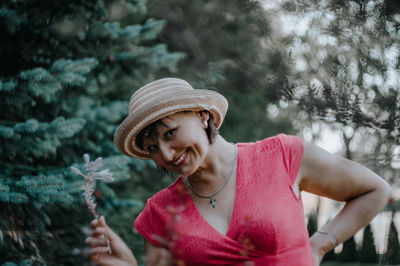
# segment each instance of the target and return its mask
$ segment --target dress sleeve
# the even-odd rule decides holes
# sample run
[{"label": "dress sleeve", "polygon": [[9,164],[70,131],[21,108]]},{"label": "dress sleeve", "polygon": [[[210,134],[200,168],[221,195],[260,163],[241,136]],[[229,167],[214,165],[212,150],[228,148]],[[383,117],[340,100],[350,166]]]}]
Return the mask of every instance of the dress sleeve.
[{"label": "dress sleeve", "polygon": [[152,218],[154,210],[152,209],[151,199],[149,199],[146,204],[145,208],[143,210],[136,219],[134,223],[134,225],[137,231],[147,240],[154,245],[159,246],[160,246],[159,240],[158,242],[157,240],[157,233],[153,230],[159,226],[152,224],[156,221]]},{"label": "dress sleeve", "polygon": [[301,165],[303,155],[304,147],[303,139],[295,136],[291,136],[283,134],[279,134],[278,138],[282,146],[282,152],[284,164],[289,176],[290,180],[290,186],[294,183]]}]

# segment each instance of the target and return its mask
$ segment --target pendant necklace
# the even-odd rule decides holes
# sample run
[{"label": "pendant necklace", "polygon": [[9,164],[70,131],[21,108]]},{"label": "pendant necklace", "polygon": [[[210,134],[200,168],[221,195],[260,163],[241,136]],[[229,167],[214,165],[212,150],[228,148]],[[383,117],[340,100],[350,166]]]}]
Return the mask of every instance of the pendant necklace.
[{"label": "pendant necklace", "polygon": [[215,202],[216,202],[215,196],[220,192],[221,192],[224,187],[225,187],[229,180],[232,175],[234,169],[237,161],[237,154],[238,152],[236,144],[234,144],[234,148],[235,152],[234,157],[231,168],[229,173],[225,179],[224,183],[218,188],[216,192],[215,192],[210,195],[204,195],[197,192],[194,188],[190,176],[188,179],[188,186],[191,191],[197,196],[201,198],[210,199],[209,203],[211,204],[214,209],[216,206]]}]

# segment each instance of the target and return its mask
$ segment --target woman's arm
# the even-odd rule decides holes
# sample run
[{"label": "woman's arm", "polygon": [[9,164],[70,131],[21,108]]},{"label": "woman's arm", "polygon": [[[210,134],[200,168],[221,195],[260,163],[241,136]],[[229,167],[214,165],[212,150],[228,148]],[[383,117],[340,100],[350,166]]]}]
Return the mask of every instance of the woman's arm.
[{"label": "woman's arm", "polygon": [[[310,143],[305,142],[302,163],[296,181],[300,189],[314,194],[330,198],[338,201],[342,201],[346,202],[344,208],[327,224],[321,229],[336,238],[338,244],[345,241],[370,222],[387,203],[391,193],[391,189],[387,183],[380,177],[365,167],[357,163],[332,154]],[[316,257],[318,265],[324,255],[335,246],[333,239],[328,234],[316,233],[310,239],[314,257]]]}]

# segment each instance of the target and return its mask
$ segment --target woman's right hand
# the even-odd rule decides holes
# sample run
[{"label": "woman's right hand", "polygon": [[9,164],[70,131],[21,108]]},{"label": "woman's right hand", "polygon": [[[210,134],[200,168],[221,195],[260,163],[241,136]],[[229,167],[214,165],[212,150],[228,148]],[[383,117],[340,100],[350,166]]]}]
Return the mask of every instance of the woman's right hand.
[{"label": "woman's right hand", "polygon": [[[98,221],[94,220],[91,224],[93,230],[90,236],[86,239],[86,243],[89,248],[90,246],[90,257],[91,261],[97,265],[106,266],[125,266],[132,265],[137,266],[137,262],[132,252],[129,248],[116,233],[114,233],[111,229],[106,223],[103,215]],[[113,254],[109,254],[104,234],[107,233],[112,253]]]},{"label": "woman's right hand", "polygon": [[171,254],[168,250],[164,248],[158,247],[152,244],[147,240],[145,240],[146,260],[146,265],[151,266],[166,266],[177,265],[173,263],[172,255]]}]

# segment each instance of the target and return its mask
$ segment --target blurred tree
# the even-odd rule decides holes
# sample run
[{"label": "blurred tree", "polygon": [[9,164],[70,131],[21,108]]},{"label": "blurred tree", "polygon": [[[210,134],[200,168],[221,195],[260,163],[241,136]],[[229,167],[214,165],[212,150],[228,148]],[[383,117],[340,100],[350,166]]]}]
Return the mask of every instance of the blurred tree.
[{"label": "blurred tree", "polygon": [[[154,41],[165,22],[147,17],[145,2],[140,0],[130,1],[69,1],[65,2],[30,0],[3,0],[0,7],[0,31],[2,38],[0,53],[4,63],[0,67],[0,103],[2,111],[0,115],[0,213],[0,264],[9,261],[20,262],[29,259],[36,263],[54,265],[82,265],[83,261],[80,255],[85,236],[80,232],[90,220],[79,189],[83,181],[70,173],[69,166],[83,162],[81,155],[86,152],[94,156],[106,156],[106,167],[111,169],[116,178],[116,184],[109,186],[99,181],[95,194],[100,205],[100,213],[109,213],[117,224],[117,217],[126,217],[129,213],[131,221],[128,228],[132,228],[133,215],[140,202],[116,197],[112,187],[116,189],[126,184],[133,189],[122,196],[144,200],[149,194],[148,190],[141,191],[147,184],[141,184],[141,175],[149,172],[150,163],[118,156],[112,141],[116,126],[127,113],[127,101],[135,89],[152,78],[154,72],[162,67],[172,72],[183,54],[167,52],[166,45]],[[139,184],[137,188],[131,182]]]},{"label": "blurred tree", "polygon": [[362,247],[359,251],[358,254],[359,260],[360,262],[369,263],[377,263],[378,261],[378,255],[376,251],[376,245],[375,247],[374,237],[371,229],[371,225],[370,224],[365,227],[363,234]]},{"label": "blurred tree", "polygon": [[392,265],[395,264],[397,265],[400,264],[400,247],[398,235],[398,232],[394,223],[394,218],[393,220],[394,215],[392,215],[388,239],[387,249],[386,252],[383,257],[383,263]]},{"label": "blurred tree", "polygon": [[327,253],[324,255],[322,262],[323,264],[323,262],[332,261],[336,260],[336,257],[335,250],[333,249],[331,250]]},{"label": "blurred tree", "polygon": [[357,261],[358,257],[357,256],[356,244],[354,238],[354,236],[353,236],[347,240],[343,243],[343,247],[342,251],[338,254],[337,255],[337,259],[342,262],[353,262]]},{"label": "blurred tree", "polygon": [[307,228],[309,236],[311,237],[318,229],[318,216],[316,212],[313,212],[313,213],[309,215],[308,220]]},{"label": "blurred tree", "polygon": [[[298,117],[308,117],[312,120],[322,120],[343,131],[350,140],[349,146],[356,156],[352,159],[362,162],[386,178],[389,182],[394,183],[400,172],[392,167],[394,163],[400,162],[400,151],[397,147],[400,143],[400,96],[398,71],[400,54],[398,48],[400,44],[399,30],[400,20],[400,10],[396,1],[353,1],[325,0],[323,1],[284,1],[281,7],[286,11],[280,15],[289,14],[306,25],[307,30],[293,34],[291,54],[295,68],[289,78],[286,100],[296,104],[303,110]],[[368,141],[368,145],[362,145]]]},{"label": "blurred tree", "polygon": [[278,29],[272,27],[268,17],[274,14],[266,14],[259,1],[245,0],[235,0],[209,1],[205,0],[193,1],[175,0],[169,1],[156,0],[148,2],[150,16],[166,20],[167,24],[161,35],[161,40],[173,49],[185,52],[186,57],[179,66],[178,75],[188,80],[197,88],[209,88],[217,90],[227,97],[230,104],[228,114],[221,131],[222,135],[232,141],[253,141],[282,132],[294,133],[291,124],[280,107],[279,102],[283,93],[283,88],[287,82],[286,77],[289,71],[288,58],[285,48],[288,40],[281,38]]}]

